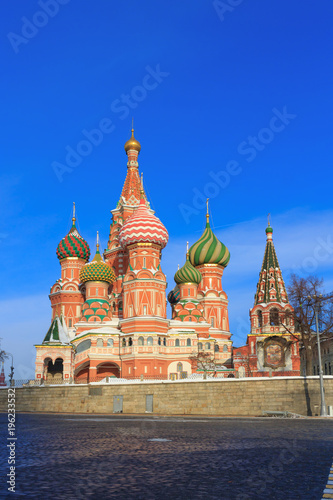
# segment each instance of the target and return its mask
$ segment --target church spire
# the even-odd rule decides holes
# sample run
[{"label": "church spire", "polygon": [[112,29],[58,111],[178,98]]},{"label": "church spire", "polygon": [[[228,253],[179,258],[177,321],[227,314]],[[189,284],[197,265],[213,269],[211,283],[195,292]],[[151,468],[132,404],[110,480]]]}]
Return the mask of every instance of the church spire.
[{"label": "church spire", "polygon": [[[134,128],[132,128],[132,135],[130,139],[125,143],[125,150],[128,157],[127,168],[127,173],[126,177],[119,202],[120,205],[134,206],[138,206],[141,198],[141,191],[143,190],[143,186],[142,179],[139,174],[138,167],[138,155],[141,149],[140,143],[135,139],[134,134]],[[144,193],[144,197],[146,201],[146,197]]]},{"label": "church spire", "polygon": [[259,276],[259,280],[257,286],[257,290],[255,296],[255,305],[260,304],[266,304],[271,302],[288,303],[288,299],[285,285],[277,257],[272,237],[273,231],[268,217],[268,225],[265,231],[267,239],[266,244],[263,262]]}]

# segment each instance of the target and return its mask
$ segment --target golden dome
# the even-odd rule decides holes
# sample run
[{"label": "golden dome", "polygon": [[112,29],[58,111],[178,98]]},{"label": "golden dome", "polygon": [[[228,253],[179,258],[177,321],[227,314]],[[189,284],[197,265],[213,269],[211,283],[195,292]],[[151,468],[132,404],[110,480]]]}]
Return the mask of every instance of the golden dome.
[{"label": "golden dome", "polygon": [[126,152],[130,150],[135,150],[139,153],[141,149],[141,146],[139,142],[134,137],[134,130],[132,127],[132,137],[126,142],[124,147]]}]

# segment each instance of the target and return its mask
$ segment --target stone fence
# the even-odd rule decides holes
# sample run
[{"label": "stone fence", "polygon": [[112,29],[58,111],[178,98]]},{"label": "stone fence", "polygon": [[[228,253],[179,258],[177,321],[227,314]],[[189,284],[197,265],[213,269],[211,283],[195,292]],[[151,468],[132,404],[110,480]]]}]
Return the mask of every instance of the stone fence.
[{"label": "stone fence", "polygon": [[[163,415],[204,415],[227,416],[261,416],[263,411],[286,411],[306,416],[317,416],[320,411],[319,377],[288,377],[229,379],[166,381],[147,381],[143,383],[134,383],[130,381],[120,384],[111,382],[107,384],[97,383],[74,385],[15,387],[16,407],[17,412],[99,413],[104,414],[120,413],[135,414],[153,413]],[[333,376],[324,376],[326,404],[333,409]],[[8,388],[0,388],[0,412],[6,412]]]}]

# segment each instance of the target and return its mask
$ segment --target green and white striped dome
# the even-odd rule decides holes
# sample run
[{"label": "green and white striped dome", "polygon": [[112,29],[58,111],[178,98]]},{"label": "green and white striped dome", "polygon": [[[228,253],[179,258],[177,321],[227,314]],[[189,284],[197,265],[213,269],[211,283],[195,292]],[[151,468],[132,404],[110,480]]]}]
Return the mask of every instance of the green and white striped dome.
[{"label": "green and white striped dome", "polygon": [[185,263],[183,267],[177,271],[174,277],[175,282],[179,285],[179,284],[186,283],[191,283],[198,284],[202,281],[202,276],[200,272],[196,269],[192,265],[189,260],[189,254],[187,254],[186,262]]},{"label": "green and white striped dome", "polygon": [[230,259],[230,254],[228,248],[223,243],[219,241],[210,228],[209,219],[207,215],[207,221],[204,233],[198,241],[192,245],[189,251],[189,258],[192,265],[197,266],[204,264],[216,264],[226,268]]}]

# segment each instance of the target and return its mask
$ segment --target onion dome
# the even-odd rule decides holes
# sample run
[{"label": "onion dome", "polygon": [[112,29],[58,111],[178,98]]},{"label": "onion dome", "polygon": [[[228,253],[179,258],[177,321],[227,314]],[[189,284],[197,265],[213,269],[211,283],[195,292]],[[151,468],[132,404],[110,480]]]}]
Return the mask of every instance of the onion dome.
[{"label": "onion dome", "polygon": [[165,247],[168,241],[168,233],[165,227],[159,219],[149,211],[144,199],[142,198],[136,211],[126,220],[119,233],[119,241],[122,246],[125,247],[134,243],[153,243],[159,245],[163,248]]},{"label": "onion dome", "polygon": [[98,235],[97,237],[96,254],[94,258],[90,263],[86,263],[82,268],[80,272],[80,280],[84,283],[88,281],[102,281],[106,282],[111,283],[115,281],[116,277],[112,268],[104,262],[100,254],[99,250]]},{"label": "onion dome", "polygon": [[186,261],[183,267],[177,271],[174,277],[174,279],[177,284],[178,285],[182,284],[187,283],[199,284],[202,280],[202,276],[200,272],[190,263],[189,258],[189,254],[187,251]]},{"label": "onion dome", "polygon": [[172,290],[169,293],[167,297],[170,304],[173,304],[171,305],[178,303],[180,299],[180,291],[178,285],[176,285],[176,287]]},{"label": "onion dome", "polygon": [[124,148],[126,153],[130,150],[135,150],[139,153],[141,149],[141,144],[135,139],[134,134],[134,130],[132,127],[132,135],[130,139],[126,142]]},{"label": "onion dome", "polygon": [[265,234],[272,233],[273,233],[273,230],[271,226],[269,225],[271,224],[269,224],[265,231],[267,233]]},{"label": "onion dome", "polygon": [[76,218],[75,217],[75,205],[74,203],[72,223],[73,221],[72,227],[69,232],[58,244],[56,252],[59,260],[70,257],[76,257],[88,261],[90,256],[90,249],[88,244],[82,237],[79,233],[75,225]]},{"label": "onion dome", "polygon": [[209,216],[207,213],[207,221],[205,231],[199,240],[190,247],[189,254],[189,258],[192,265],[196,266],[204,264],[214,264],[226,267],[230,259],[230,254],[228,249],[223,243],[219,241],[210,228],[209,220]]}]

